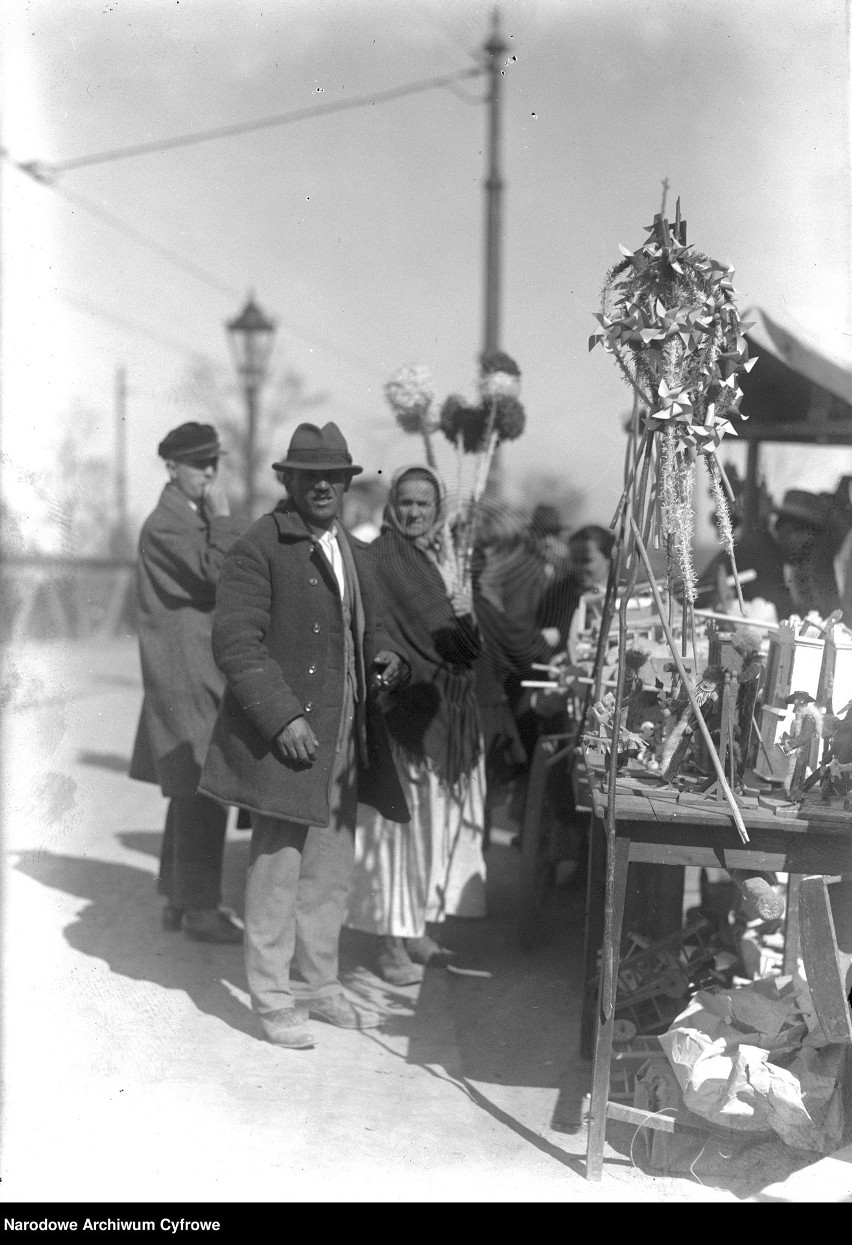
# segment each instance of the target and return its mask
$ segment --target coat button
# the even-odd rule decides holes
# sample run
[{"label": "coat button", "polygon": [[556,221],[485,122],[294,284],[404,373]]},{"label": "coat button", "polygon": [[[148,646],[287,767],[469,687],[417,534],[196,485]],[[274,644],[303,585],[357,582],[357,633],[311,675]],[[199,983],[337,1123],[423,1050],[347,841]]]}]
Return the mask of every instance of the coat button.
[{"label": "coat button", "polygon": [[312,626],[312,631],[315,633],[319,633],[321,628],[319,623],[315,622]]},{"label": "coat button", "polygon": [[308,673],[311,675],[315,674],[317,669],[316,665],[311,664],[308,668]]},{"label": "coat button", "polygon": [[313,708],[312,702],[308,701],[304,707],[306,713],[310,713]]},{"label": "coat button", "polygon": [[314,586],[316,586],[319,582],[317,578],[313,577],[310,577],[308,581],[309,585]]}]

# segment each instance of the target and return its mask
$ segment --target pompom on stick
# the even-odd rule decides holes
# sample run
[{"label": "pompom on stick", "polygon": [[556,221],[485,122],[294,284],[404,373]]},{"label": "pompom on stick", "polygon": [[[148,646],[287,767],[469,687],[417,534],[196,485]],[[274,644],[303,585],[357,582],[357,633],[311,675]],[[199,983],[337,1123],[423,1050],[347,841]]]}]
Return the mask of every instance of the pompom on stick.
[{"label": "pompom on stick", "polygon": [[430,436],[438,426],[438,419],[431,413],[436,393],[430,372],[423,364],[405,365],[397,371],[384,386],[385,394],[398,424],[405,432],[422,435],[428,464],[434,469],[436,464]]},{"label": "pompom on stick", "polygon": [[487,413],[481,406],[471,406],[461,395],[451,394],[445,401],[441,410],[439,424],[441,431],[457,447],[460,439],[464,453],[477,453],[481,448],[488,418]]}]

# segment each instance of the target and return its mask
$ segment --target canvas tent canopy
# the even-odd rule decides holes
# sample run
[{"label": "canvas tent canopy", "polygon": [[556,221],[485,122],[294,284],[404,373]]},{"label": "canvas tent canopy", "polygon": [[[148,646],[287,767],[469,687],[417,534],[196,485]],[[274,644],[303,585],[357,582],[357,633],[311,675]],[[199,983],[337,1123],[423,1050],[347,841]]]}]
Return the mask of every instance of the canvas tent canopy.
[{"label": "canvas tent canopy", "polygon": [[833,357],[822,347],[810,340],[799,330],[791,329],[759,308],[752,307],[743,314],[743,320],[752,325],[744,334],[751,354],[759,357],[755,367],[738,378],[743,394],[741,409],[747,419],[738,429],[739,436],[750,442],[801,442],[824,445],[852,445],[852,359],[844,361]]}]

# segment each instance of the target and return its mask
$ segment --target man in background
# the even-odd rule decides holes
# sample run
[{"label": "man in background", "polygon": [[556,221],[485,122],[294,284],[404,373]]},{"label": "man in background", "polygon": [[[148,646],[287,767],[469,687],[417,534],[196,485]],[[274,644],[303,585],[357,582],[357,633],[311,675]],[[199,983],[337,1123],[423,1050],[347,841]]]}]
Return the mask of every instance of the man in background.
[{"label": "man in background", "polygon": [[183,930],[190,938],[206,942],[239,943],[243,930],[220,907],[222,862],[228,810],[196,790],[225,684],[212,656],[211,639],[216,586],[225,552],[241,530],[216,479],[222,449],[214,426],[189,422],[169,432],[157,448],[170,476],[156,507],[144,524],[140,535],[137,569],[138,630],[144,697],[130,768],[131,778],[158,784],[169,801],[161,853],[158,889],[166,898],[162,919],[165,930]]}]

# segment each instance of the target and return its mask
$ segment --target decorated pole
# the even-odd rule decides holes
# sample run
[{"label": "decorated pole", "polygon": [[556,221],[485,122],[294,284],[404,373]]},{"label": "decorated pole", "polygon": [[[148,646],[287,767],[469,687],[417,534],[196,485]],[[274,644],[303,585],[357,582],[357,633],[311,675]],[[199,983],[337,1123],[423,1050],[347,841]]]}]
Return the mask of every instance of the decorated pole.
[{"label": "decorated pole", "polygon": [[[626,651],[626,607],[635,586],[640,562],[644,563],[661,624],[673,658],[677,680],[692,710],[743,842],[748,841],[743,820],[707,726],[685,662],[689,635],[696,657],[694,633],[695,573],[693,558],[694,510],[692,496],[697,463],[706,466],[721,542],[730,559],[740,607],[745,612],[736,561],[729,507],[731,489],[716,453],[725,434],[736,434],[741,396],[736,374],[753,366],[735,303],[731,270],[688,245],[678,199],[674,224],[657,214],[644,244],[634,251],[621,247],[623,259],[606,276],[598,331],[590,337],[589,349],[598,344],[611,353],[634,395],[634,419],[623,494],[611,526],[618,532],[614,562],[629,581],[620,594],[618,664],[609,771],[608,822],[613,822]],[[595,665],[595,691],[600,690],[604,657],[616,592],[614,575],[608,587],[603,631]],[[647,550],[652,543],[665,551],[669,608],[664,604]],[[681,645],[676,644],[671,618],[676,584],[682,599]]]}]

